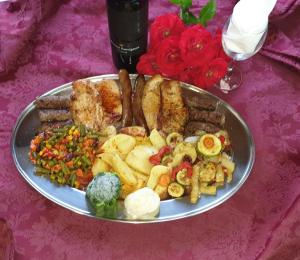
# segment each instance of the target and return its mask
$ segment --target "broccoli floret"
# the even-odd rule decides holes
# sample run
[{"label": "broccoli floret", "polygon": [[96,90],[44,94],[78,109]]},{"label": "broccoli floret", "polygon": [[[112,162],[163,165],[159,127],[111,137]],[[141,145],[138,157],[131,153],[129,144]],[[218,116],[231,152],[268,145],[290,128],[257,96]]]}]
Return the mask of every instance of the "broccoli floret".
[{"label": "broccoli floret", "polygon": [[121,187],[121,183],[119,177],[114,173],[108,172],[104,172],[98,174],[89,184],[86,191],[86,195],[91,204],[95,210],[97,216],[111,217],[115,217],[118,210],[118,200],[120,193]]}]

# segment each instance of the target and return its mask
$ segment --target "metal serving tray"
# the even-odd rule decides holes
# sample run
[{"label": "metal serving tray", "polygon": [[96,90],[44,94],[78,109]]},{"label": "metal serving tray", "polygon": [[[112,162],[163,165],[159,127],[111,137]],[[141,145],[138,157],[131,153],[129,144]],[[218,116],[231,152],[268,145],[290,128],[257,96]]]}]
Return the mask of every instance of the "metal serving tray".
[{"label": "metal serving tray", "polygon": [[[218,103],[218,111],[222,111],[226,117],[225,129],[228,131],[233,147],[233,160],[236,164],[236,168],[234,173],[232,182],[218,189],[216,196],[208,196],[202,195],[197,204],[193,204],[189,203],[188,198],[172,199],[161,202],[160,212],[157,218],[149,220],[128,220],[123,213],[123,202],[120,201],[120,211],[118,215],[115,219],[106,219],[106,220],[129,223],[148,223],[168,221],[184,218],[202,213],[211,209],[226,201],[238,191],[247,179],[253,166],[255,153],[255,148],[252,136],[246,124],[239,114],[229,105],[225,102],[217,97],[205,91],[188,84],[182,83],[184,94],[188,96],[203,95],[217,101]],[[23,111],[18,119],[14,129],[11,142],[12,154],[16,166],[23,178],[35,189],[41,194],[55,203],[75,212],[81,214],[91,217],[99,218],[89,206],[85,197],[85,192],[66,186],[60,186],[49,181],[49,179],[35,175],[34,171],[34,167],[28,158],[28,154],[30,142],[34,136],[37,128],[40,126],[37,111],[32,101]],[[65,95],[71,93],[71,83],[67,83],[52,90],[42,96],[53,95]],[[118,75],[113,74],[97,76],[88,78],[90,80],[95,82],[105,79],[114,79],[118,81]],[[136,79],[136,75],[130,75],[132,82]]]}]

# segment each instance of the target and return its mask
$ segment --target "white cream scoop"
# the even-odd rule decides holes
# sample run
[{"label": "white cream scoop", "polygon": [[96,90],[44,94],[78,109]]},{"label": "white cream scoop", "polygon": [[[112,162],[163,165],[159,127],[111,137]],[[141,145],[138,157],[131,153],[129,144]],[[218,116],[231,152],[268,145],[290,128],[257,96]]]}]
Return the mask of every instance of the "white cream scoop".
[{"label": "white cream scoop", "polygon": [[137,219],[142,220],[148,219],[152,219],[159,213],[160,205],[160,199],[159,195],[150,188],[146,187],[145,186],[144,188],[137,190],[126,197],[124,201],[125,208],[125,212],[128,218],[133,220]]}]

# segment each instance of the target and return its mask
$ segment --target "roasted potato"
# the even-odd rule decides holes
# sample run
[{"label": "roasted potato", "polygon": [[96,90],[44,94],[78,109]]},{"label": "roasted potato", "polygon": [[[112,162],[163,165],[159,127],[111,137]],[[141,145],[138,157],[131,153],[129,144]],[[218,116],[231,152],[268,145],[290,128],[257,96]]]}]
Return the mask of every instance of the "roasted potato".
[{"label": "roasted potato", "polygon": [[125,160],[127,164],[135,170],[145,174],[149,175],[151,170],[153,166],[150,162],[149,159],[150,156],[157,153],[157,149],[152,146],[142,145],[138,145],[127,155],[126,160]]},{"label": "roasted potato", "polygon": [[112,153],[116,153],[123,159],[125,159],[127,154],[135,147],[136,143],[136,141],[134,137],[128,135],[122,134],[118,134],[112,137],[103,144],[102,147],[101,147],[104,152]]},{"label": "roasted potato", "polygon": [[121,188],[120,197],[121,199],[125,199],[128,195],[136,190],[136,186],[133,185],[123,184]]},{"label": "roasted potato", "polygon": [[153,129],[151,132],[149,137],[152,144],[155,148],[159,149],[166,145],[166,141],[165,140],[157,130],[158,129]]},{"label": "roasted potato", "polygon": [[171,168],[166,166],[160,165],[155,165],[151,170],[149,178],[147,183],[147,187],[154,189],[157,185],[161,176],[164,174],[170,174]]},{"label": "roasted potato", "polygon": [[167,199],[168,197],[168,186],[165,186],[158,184],[155,188],[154,190],[159,196],[161,200]]},{"label": "roasted potato", "polygon": [[102,153],[104,154],[100,154],[99,157],[108,164],[109,164],[114,171],[118,174],[120,178],[122,183],[135,186],[137,183],[137,179],[134,174],[134,172],[120,157],[117,153]]},{"label": "roasted potato", "polygon": [[96,158],[96,159],[93,164],[92,169],[93,176],[95,176],[101,172],[107,172],[111,170],[111,169],[110,165],[106,163],[106,162],[99,158]]}]

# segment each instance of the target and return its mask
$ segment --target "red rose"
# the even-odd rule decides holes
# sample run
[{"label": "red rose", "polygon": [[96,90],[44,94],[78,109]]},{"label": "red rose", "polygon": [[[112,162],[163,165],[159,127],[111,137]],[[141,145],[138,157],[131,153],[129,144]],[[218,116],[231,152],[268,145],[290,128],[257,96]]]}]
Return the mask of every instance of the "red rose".
[{"label": "red rose", "polygon": [[138,73],[143,74],[150,75],[159,74],[159,68],[156,62],[156,58],[154,53],[147,53],[143,55],[140,58],[136,68],[138,72]]},{"label": "red rose", "polygon": [[181,52],[182,57],[185,62],[188,66],[197,66],[202,65],[208,62],[215,57],[217,51],[215,46],[212,42],[212,37],[210,33],[200,25],[195,25],[190,27],[184,31],[181,35],[179,44]]},{"label": "red rose", "polygon": [[184,24],[180,18],[177,15],[173,14],[169,14],[157,17],[151,25],[150,30],[150,46],[153,47],[157,47],[161,42],[161,41],[170,36],[176,35],[180,35],[184,30],[185,28]]},{"label": "red rose", "polygon": [[195,84],[200,87],[205,89],[206,88],[212,87],[213,85],[217,83],[226,75],[228,66],[227,62],[223,59],[219,58],[216,58],[209,63],[204,65],[201,71],[198,76],[195,80]]},{"label": "red rose", "polygon": [[187,83],[191,84],[195,84],[195,82],[197,78],[201,72],[201,67],[188,67],[184,69],[180,75],[180,80]]},{"label": "red rose", "polygon": [[183,70],[184,66],[183,60],[181,59],[180,50],[178,45],[179,41],[179,37],[177,36],[171,36],[162,41],[162,42],[159,47],[159,48],[156,53],[156,60],[159,67],[162,73],[166,76],[170,77],[174,77],[178,76],[181,72]]}]

